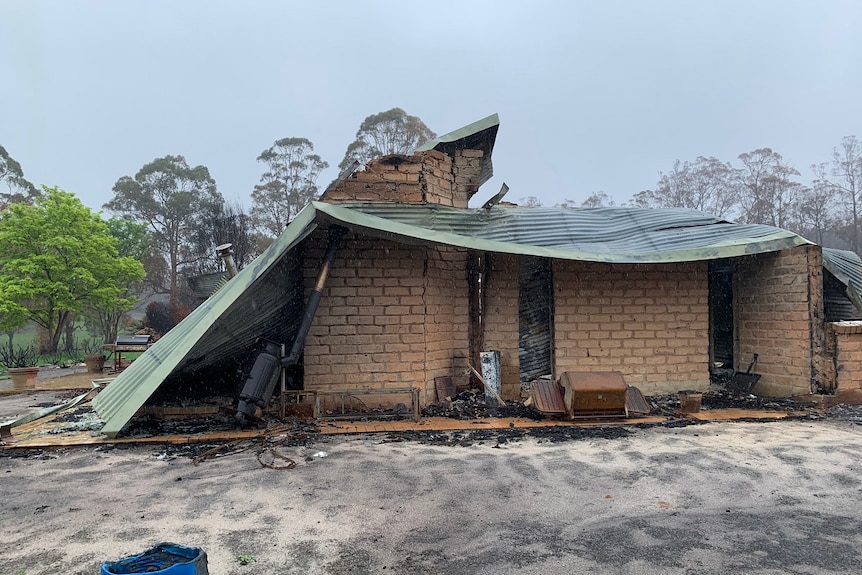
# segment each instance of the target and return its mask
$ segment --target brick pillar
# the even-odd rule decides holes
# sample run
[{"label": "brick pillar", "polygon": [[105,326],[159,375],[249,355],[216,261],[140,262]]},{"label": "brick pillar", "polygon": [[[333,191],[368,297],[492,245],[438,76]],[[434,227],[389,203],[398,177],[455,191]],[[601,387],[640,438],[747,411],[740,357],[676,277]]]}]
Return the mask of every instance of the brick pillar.
[{"label": "brick pillar", "polygon": [[828,386],[828,372],[823,313],[822,276],[822,262],[820,248],[816,246],[800,246],[775,252],[759,254],[738,259],[734,273],[734,322],[737,335],[734,356],[737,370],[745,370],[754,353],[759,354],[756,372],[762,375],[754,391],[760,395],[773,396],[785,396],[810,393],[819,381]]}]

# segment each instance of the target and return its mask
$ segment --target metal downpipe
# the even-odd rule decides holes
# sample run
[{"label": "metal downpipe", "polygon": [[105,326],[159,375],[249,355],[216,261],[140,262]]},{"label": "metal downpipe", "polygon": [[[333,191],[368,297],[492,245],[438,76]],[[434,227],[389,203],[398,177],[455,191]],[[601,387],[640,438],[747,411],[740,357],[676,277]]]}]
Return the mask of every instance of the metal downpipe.
[{"label": "metal downpipe", "polygon": [[289,354],[281,360],[281,366],[288,367],[297,364],[304,348],[305,342],[321,299],[323,290],[332,264],[341,239],[347,231],[344,227],[333,225],[330,229],[329,242],[315,286],[307,301],[300,326],[295,337]]}]

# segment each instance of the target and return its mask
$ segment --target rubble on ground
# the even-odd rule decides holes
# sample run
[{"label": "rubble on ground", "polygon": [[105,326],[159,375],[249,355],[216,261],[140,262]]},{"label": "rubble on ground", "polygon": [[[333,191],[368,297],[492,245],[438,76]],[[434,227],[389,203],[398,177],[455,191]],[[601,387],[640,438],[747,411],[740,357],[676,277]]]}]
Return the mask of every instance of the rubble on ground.
[{"label": "rubble on ground", "polygon": [[[468,390],[442,401],[427,405],[420,414],[426,417],[443,417],[461,420],[472,420],[469,430],[391,432],[384,441],[414,441],[436,445],[467,446],[479,442],[492,443],[495,447],[525,438],[551,442],[591,439],[618,439],[647,427],[681,427],[708,423],[680,413],[680,399],[677,393],[646,397],[652,415],[666,417],[664,421],[640,422],[635,418],[619,421],[612,425],[578,426],[552,425],[528,428],[515,427],[512,423],[508,429],[491,428],[489,418],[527,418],[537,421],[554,419],[519,401],[508,401],[496,407],[481,390]],[[752,394],[734,394],[722,389],[714,389],[702,393],[701,411],[732,408],[752,411],[752,420],[758,419],[755,411],[779,411],[811,419],[827,419],[862,424],[862,405],[837,404],[826,409],[826,404],[814,400],[759,397]],[[122,436],[127,439],[160,436],[190,436],[207,432],[230,432],[238,429],[238,422],[231,412],[223,410],[219,414],[175,419],[146,415],[134,416]],[[323,440],[313,419],[295,417],[279,418],[268,412],[266,419],[259,422],[260,437],[252,440],[256,448],[268,448],[274,437],[280,447],[307,446]],[[101,424],[91,407],[82,405],[58,414],[54,421],[60,425],[45,433],[62,433],[68,431],[91,431],[96,434]],[[187,457],[196,458],[224,443],[207,443],[192,445],[161,445],[157,456],[166,458]],[[411,415],[405,405],[404,409],[380,410],[381,417],[405,419]],[[365,413],[356,413],[355,421],[371,420],[365,407]],[[180,405],[185,407],[202,405],[198,402],[181,401]],[[32,456],[41,457],[46,454],[41,450],[31,451]],[[0,450],[4,457],[17,451]],[[74,395],[77,391],[67,391],[67,395]]]},{"label": "rubble on ground", "polygon": [[[737,395],[725,390],[715,389],[702,392],[701,410],[736,408],[742,409],[793,412],[808,412],[813,410],[811,404],[798,402],[791,399],[781,398],[762,397],[751,394]],[[671,415],[680,411],[680,402],[678,394],[667,394],[647,397],[648,402],[654,407],[653,414],[658,415]]]},{"label": "rubble on ground", "polygon": [[862,424],[862,405],[851,405],[840,403],[830,408],[825,411],[825,416],[830,419],[834,419],[851,422],[857,424]]},{"label": "rubble on ground", "polygon": [[525,406],[523,402],[508,401],[501,405],[495,407],[489,406],[484,393],[471,391],[465,391],[450,399],[428,405],[422,411],[422,416],[433,417],[444,417],[463,420],[496,417],[502,418],[521,417],[539,421],[544,419],[545,415],[530,407]]},{"label": "rubble on ground", "polygon": [[595,439],[618,439],[635,433],[627,426],[586,426],[582,427],[566,426],[498,429],[494,428],[481,428],[466,430],[438,431],[406,431],[388,434],[384,443],[411,441],[425,444],[468,447],[475,443],[491,441],[495,443],[495,447],[527,438],[536,439],[539,443],[546,442],[554,443],[564,441]]}]

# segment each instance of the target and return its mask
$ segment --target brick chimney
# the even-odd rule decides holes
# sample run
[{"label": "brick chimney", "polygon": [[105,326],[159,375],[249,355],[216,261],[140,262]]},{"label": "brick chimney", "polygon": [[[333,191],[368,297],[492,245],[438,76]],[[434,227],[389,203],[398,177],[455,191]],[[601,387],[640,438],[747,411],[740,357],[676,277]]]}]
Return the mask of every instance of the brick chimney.
[{"label": "brick chimney", "polygon": [[436,204],[455,207],[466,208],[470,198],[478,190],[483,150],[460,150],[455,153],[455,158],[436,150],[428,150],[408,156],[396,154],[386,156],[370,161],[362,171],[353,174],[325,193],[322,200],[331,203],[381,202],[423,204]]},{"label": "brick chimney", "polygon": [[326,191],[320,200],[331,203],[352,203],[381,202],[423,204],[435,204],[467,209],[469,200],[478,190],[481,184],[491,177],[492,170],[490,158],[499,122],[495,114],[430,142],[411,155],[392,154],[370,161],[363,171],[355,172]]}]

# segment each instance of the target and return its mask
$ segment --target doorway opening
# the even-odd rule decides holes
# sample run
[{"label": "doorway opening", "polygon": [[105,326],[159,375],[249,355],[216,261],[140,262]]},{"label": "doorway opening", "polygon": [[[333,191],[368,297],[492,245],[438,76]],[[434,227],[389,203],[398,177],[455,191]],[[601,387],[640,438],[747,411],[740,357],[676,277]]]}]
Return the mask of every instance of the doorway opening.
[{"label": "doorway opening", "polygon": [[733,353],[734,349],[733,275],[733,261],[726,258],[709,262],[708,281],[709,337],[710,373],[712,377],[732,376],[734,363]]}]

